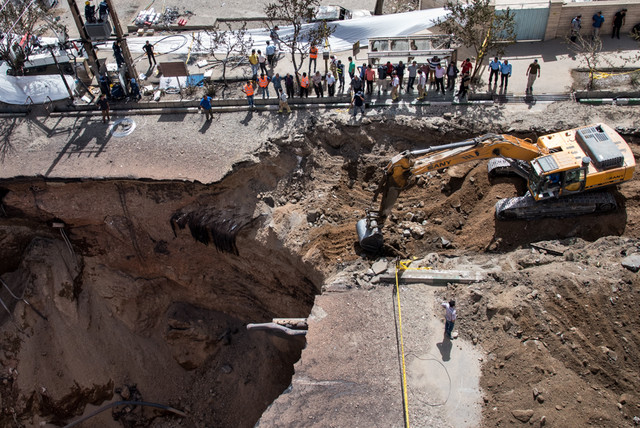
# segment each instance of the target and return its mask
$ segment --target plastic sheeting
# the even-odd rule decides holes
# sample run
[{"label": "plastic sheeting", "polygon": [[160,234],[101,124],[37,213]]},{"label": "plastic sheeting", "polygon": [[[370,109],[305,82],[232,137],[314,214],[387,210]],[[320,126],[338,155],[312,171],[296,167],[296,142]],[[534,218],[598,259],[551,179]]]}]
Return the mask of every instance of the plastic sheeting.
[{"label": "plastic sheeting", "polygon": [[[444,8],[437,8],[404,13],[366,17],[342,21],[335,21],[328,24],[336,26],[335,32],[329,38],[329,43],[331,50],[336,52],[350,50],[355,42],[359,41],[361,46],[367,46],[369,37],[391,37],[411,35],[434,26],[437,19],[448,15]],[[196,33],[195,38],[200,39],[200,43],[185,42],[180,40],[169,39],[164,36],[133,38],[127,40],[129,48],[132,52],[143,53],[143,46],[147,40],[154,45],[155,54],[171,53],[180,54],[188,54],[191,47],[191,54],[197,54],[208,53],[208,49],[211,44],[209,36],[204,32]],[[255,48],[264,50],[266,41],[270,40],[269,31],[265,29],[253,29],[247,31],[251,37]],[[291,36],[293,30],[291,26],[282,26],[278,33],[280,38],[284,40]],[[305,24],[304,27],[313,26],[319,24]],[[189,40],[194,36],[188,35]]]},{"label": "plastic sheeting", "polygon": [[[0,101],[8,104],[21,105],[25,105],[30,104],[30,101],[36,104],[44,104],[49,98],[53,101],[69,98],[69,94],[64,84],[60,75],[32,76],[21,76],[19,77],[9,76],[5,75],[0,76]],[[64,76],[68,84],[72,89],[75,85],[75,79],[71,76]]]}]

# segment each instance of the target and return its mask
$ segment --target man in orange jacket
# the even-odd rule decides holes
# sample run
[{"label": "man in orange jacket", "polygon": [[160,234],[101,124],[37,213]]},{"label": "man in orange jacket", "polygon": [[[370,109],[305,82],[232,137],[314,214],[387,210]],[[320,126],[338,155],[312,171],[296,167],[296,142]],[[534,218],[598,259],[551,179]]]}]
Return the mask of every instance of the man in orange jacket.
[{"label": "man in orange jacket", "polygon": [[255,108],[254,103],[254,90],[253,83],[252,81],[248,81],[243,87],[243,92],[246,94],[248,103],[250,108],[253,109]]},{"label": "man in orange jacket", "polygon": [[300,80],[300,93],[299,95],[302,99],[303,95],[304,97],[308,97],[309,93],[309,79],[306,72],[303,72],[303,74]]},{"label": "man in orange jacket", "polygon": [[259,79],[258,77],[258,84],[261,89],[262,94],[262,98],[265,99],[265,94],[267,99],[269,98],[269,92],[268,88],[270,80],[270,78],[263,73],[262,73],[260,77]]},{"label": "man in orange jacket", "polygon": [[318,53],[318,48],[314,45],[313,44],[310,48],[309,61],[309,75],[311,75],[311,63],[313,62],[314,67],[313,71],[315,74],[316,70]]}]

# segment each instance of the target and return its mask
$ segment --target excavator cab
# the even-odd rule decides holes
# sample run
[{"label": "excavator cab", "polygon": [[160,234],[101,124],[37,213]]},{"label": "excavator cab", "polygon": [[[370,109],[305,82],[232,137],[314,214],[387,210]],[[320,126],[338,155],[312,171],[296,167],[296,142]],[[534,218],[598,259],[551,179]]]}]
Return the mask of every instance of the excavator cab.
[{"label": "excavator cab", "polygon": [[[541,200],[554,198],[584,191],[588,167],[590,162],[588,157],[583,158],[581,164],[575,164],[575,161],[571,162],[552,154],[531,161],[531,167],[529,179],[529,191],[535,200]],[[561,166],[568,169],[561,170]],[[567,165],[572,162],[574,165]]]}]

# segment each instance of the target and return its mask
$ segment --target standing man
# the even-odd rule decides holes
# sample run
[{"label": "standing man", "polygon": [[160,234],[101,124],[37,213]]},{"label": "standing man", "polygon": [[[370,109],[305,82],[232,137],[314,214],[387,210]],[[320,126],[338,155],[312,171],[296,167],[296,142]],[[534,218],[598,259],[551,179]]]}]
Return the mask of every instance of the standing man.
[{"label": "standing man", "polygon": [[282,79],[279,74],[280,73],[276,73],[274,77],[271,78],[271,80],[274,90],[278,95],[282,89]]},{"label": "standing man", "polygon": [[356,66],[354,61],[353,61],[352,57],[348,57],[349,63],[348,69],[348,73],[350,77],[352,80],[355,74],[355,70]]},{"label": "standing man", "polygon": [[85,3],[85,21],[88,23],[95,23],[96,19],[95,18],[95,6],[91,5],[90,1],[87,0]]},{"label": "standing man", "polygon": [[344,77],[345,72],[345,68],[344,64],[341,63],[341,60],[338,60],[336,66],[336,74],[338,78],[339,84],[339,90],[344,90],[345,80],[345,75]]},{"label": "standing man", "polygon": [[252,78],[254,81],[257,77],[259,67],[258,64],[258,56],[255,49],[252,49],[252,52],[248,59],[251,67],[252,74]]},{"label": "standing man", "polygon": [[267,99],[270,98],[269,95],[268,85],[270,80],[263,72],[258,80],[258,84],[261,89],[262,94],[262,98],[265,99],[265,95]]},{"label": "standing man", "polygon": [[265,58],[267,57],[262,54],[261,50],[258,50],[257,53],[259,66],[261,70],[261,72],[268,75],[268,72],[266,66],[267,59]]},{"label": "standing man", "polygon": [[459,100],[467,97],[467,94],[471,78],[468,72],[467,73],[463,72],[461,81],[458,93],[455,95],[457,96]]},{"label": "standing man", "polygon": [[107,123],[107,121],[110,121],[110,116],[109,112],[110,108],[109,103],[107,99],[105,94],[102,94],[99,99],[97,103],[97,104],[100,109],[101,110],[103,123]]},{"label": "standing man", "polygon": [[315,74],[317,65],[318,49],[315,45],[310,46],[309,57],[309,74],[311,74],[311,64],[313,63],[314,66],[313,71]]},{"label": "standing man", "polygon": [[267,46],[266,47],[265,51],[267,56],[267,60],[270,67],[273,68],[275,64],[275,46],[270,44],[270,42],[266,41]]},{"label": "standing man", "polygon": [[281,42],[279,36],[277,32],[280,28],[276,25],[271,29],[270,34],[271,39],[274,46],[274,48],[277,44],[277,50],[282,50],[281,47]]},{"label": "standing man", "polygon": [[503,86],[505,91],[507,90],[508,81],[509,77],[511,77],[512,70],[512,66],[508,62],[508,60],[504,60],[500,67],[501,77],[501,83],[500,87],[502,90]]},{"label": "standing man", "polygon": [[378,75],[377,86],[378,96],[382,95],[381,94],[381,89],[386,93],[387,89],[386,80],[386,66],[382,64],[381,63],[378,67]]},{"label": "standing man", "polygon": [[327,75],[326,80],[328,91],[328,96],[332,98],[335,94],[335,86],[336,80],[331,71],[329,71]]},{"label": "standing man", "polygon": [[323,80],[320,72],[318,70],[315,75],[311,78],[316,95],[316,97],[320,98],[324,96],[323,91]]},{"label": "standing man", "polygon": [[113,42],[112,48],[114,53],[114,57],[116,61],[118,69],[122,66],[125,62],[120,44],[121,43],[117,40]]},{"label": "standing man", "polygon": [[401,60],[395,68],[395,70],[399,80],[399,90],[403,89],[403,80],[405,68],[405,66]]},{"label": "standing man", "polygon": [[362,92],[358,91],[354,95],[351,102],[351,106],[353,109],[353,117],[355,118],[357,115],[358,110],[360,110],[362,114],[362,116],[364,116],[365,104],[364,96],[363,96]]},{"label": "standing man", "polygon": [[627,9],[625,8],[620,11],[616,12],[614,16],[613,23],[613,27],[612,38],[616,37],[620,40],[620,30],[625,21],[626,13]]},{"label": "standing man", "polygon": [[373,87],[375,79],[375,71],[369,63],[365,72],[366,90],[367,94],[371,96],[373,91]]},{"label": "standing man", "polygon": [[278,113],[282,113],[286,108],[287,113],[291,113],[291,110],[289,105],[288,104],[288,98],[285,92],[284,93],[280,87],[279,93],[278,91],[279,97],[279,109]]},{"label": "standing man", "polygon": [[309,93],[309,79],[306,72],[303,72],[302,78],[300,80],[300,95],[299,93],[300,98],[304,97],[308,97]]},{"label": "standing man", "polygon": [[582,15],[578,15],[572,19],[571,24],[571,33],[570,40],[575,43],[580,32],[581,26],[581,19]]},{"label": "standing man", "polygon": [[416,79],[418,66],[416,61],[413,61],[412,64],[407,67],[408,73],[407,92],[409,91],[413,91],[414,87],[414,84]]},{"label": "standing man", "polygon": [[418,73],[418,81],[417,85],[418,91],[418,95],[417,100],[423,100],[425,97],[425,90],[427,79],[427,72],[426,72],[419,68]]},{"label": "standing man", "polygon": [[470,58],[466,58],[461,65],[461,71],[464,75],[464,73],[470,74],[473,67],[473,66],[471,63]]},{"label": "standing man", "polygon": [[593,37],[594,39],[599,38],[601,27],[605,19],[602,15],[602,11],[599,11],[595,14],[594,14],[592,18],[593,24],[592,23],[593,29]]},{"label": "standing man", "polygon": [[440,62],[436,67],[435,73],[436,85],[436,94],[440,89],[442,93],[442,95],[445,95],[444,79],[445,73],[445,69],[441,66]]},{"label": "standing man", "polygon": [[255,107],[254,102],[254,90],[253,83],[252,81],[248,81],[243,87],[243,91],[246,95],[249,107],[252,109],[256,108]]},{"label": "standing man", "polygon": [[526,75],[528,75],[528,79],[526,92],[530,94],[532,93],[532,86],[535,81],[537,77],[540,77],[540,66],[537,59],[534,59],[534,62],[530,64],[527,70]]},{"label": "standing man", "polygon": [[494,80],[494,86],[497,85],[498,77],[498,75],[500,71],[501,64],[497,56],[489,63],[488,70],[490,73],[489,82],[489,86],[491,86],[491,81],[493,77]]},{"label": "standing man", "polygon": [[[157,64],[155,58],[153,45],[151,45],[148,39],[143,47],[143,49],[148,57],[149,63],[149,67],[153,67],[152,66]],[[152,63],[153,60],[153,65]]]},{"label": "standing man", "polygon": [[294,96],[294,80],[293,76],[289,73],[287,73],[285,77],[285,85],[286,91],[288,98],[293,98]]},{"label": "standing man", "polygon": [[447,69],[447,90],[454,91],[455,89],[455,81],[459,72],[459,70],[457,69],[455,61],[451,61],[448,66]]},{"label": "standing man", "polygon": [[202,98],[199,105],[199,109],[202,109],[204,112],[206,117],[206,121],[210,121],[213,117],[212,112],[211,97],[210,97],[205,94]]},{"label": "standing man", "polygon": [[441,304],[445,309],[445,337],[451,340],[452,338],[452,333],[455,323],[457,316],[455,306],[455,302],[453,299],[448,302],[442,302]]},{"label": "standing man", "polygon": [[106,20],[108,16],[109,12],[109,7],[106,1],[102,0],[99,4],[98,8],[99,16],[99,22],[102,22]]},{"label": "standing man", "polygon": [[400,83],[398,76],[396,71],[393,71],[392,76],[392,82],[391,80],[392,89],[391,93],[392,101],[397,101],[399,98],[398,92]]}]

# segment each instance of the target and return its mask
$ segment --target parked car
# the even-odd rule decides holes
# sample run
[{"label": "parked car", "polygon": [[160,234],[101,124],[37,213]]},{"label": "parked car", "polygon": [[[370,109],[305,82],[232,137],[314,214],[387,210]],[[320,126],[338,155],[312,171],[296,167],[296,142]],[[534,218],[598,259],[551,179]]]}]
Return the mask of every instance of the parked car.
[{"label": "parked car", "polygon": [[324,21],[331,21],[344,20],[371,16],[371,12],[367,10],[356,10],[350,11],[341,6],[331,5],[327,6],[318,6],[314,8],[314,13],[311,22]]}]

